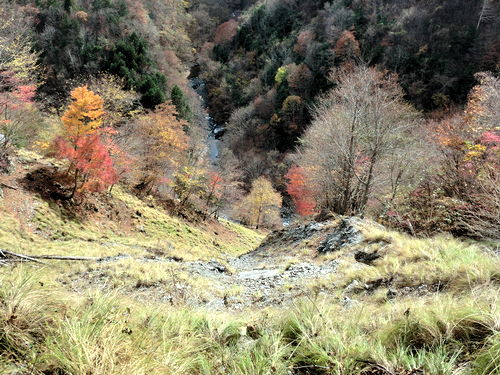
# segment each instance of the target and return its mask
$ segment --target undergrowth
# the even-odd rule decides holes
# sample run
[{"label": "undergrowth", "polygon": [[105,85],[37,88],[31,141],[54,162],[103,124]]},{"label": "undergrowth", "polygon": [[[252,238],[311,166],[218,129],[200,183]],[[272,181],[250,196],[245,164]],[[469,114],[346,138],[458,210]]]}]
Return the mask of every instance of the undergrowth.
[{"label": "undergrowth", "polygon": [[369,374],[384,368],[387,374],[409,374],[416,370],[429,374],[493,374],[498,371],[500,321],[497,306],[496,293],[490,289],[477,290],[459,297],[437,294],[418,299],[404,299],[396,303],[365,303],[348,311],[326,299],[298,301],[289,311],[266,310],[243,314],[209,314],[203,311],[136,302],[118,293],[89,291],[83,294],[72,294],[44,283],[44,269],[36,271],[27,267],[19,267],[0,274],[0,373],[5,374],[57,374],[90,375],[136,374],[232,374],[236,375],[281,374]]}]

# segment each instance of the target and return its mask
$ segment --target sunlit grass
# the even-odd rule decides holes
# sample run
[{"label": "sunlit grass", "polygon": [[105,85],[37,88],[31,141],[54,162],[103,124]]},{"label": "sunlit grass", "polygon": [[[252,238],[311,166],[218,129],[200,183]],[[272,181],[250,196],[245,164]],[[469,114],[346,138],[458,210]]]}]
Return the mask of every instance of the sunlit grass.
[{"label": "sunlit grass", "polygon": [[[383,256],[369,265],[361,265],[353,260],[344,263],[342,268],[346,283],[356,279],[364,283],[379,279],[392,279],[392,285],[399,287],[425,285],[440,285],[445,288],[457,290],[466,290],[480,284],[497,283],[500,279],[500,263],[499,259],[486,253],[473,244],[463,242],[448,236],[439,236],[423,239],[412,238],[406,235],[393,232],[389,232],[383,237],[386,242],[378,246],[378,252]],[[380,232],[374,236],[380,238]]]},{"label": "sunlit grass", "polygon": [[79,375],[98,374],[236,374],[240,375],[281,374],[315,369],[319,374],[361,374],[368,366],[382,366],[392,372],[418,370],[431,374],[451,375],[466,362],[473,374],[492,374],[498,366],[499,320],[497,295],[492,288],[480,288],[458,297],[447,294],[437,294],[419,298],[405,298],[393,303],[380,303],[367,301],[348,310],[328,298],[306,299],[286,311],[273,309],[233,314],[224,313],[210,314],[206,312],[149,302],[138,302],[121,293],[121,288],[114,291],[89,291],[77,296],[45,283],[48,269],[34,270],[31,266],[0,272],[0,368],[5,374],[19,366],[32,368],[34,374],[55,372]]},{"label": "sunlit grass", "polygon": [[0,213],[2,217],[0,224],[0,247],[12,251],[33,254],[77,255],[101,257],[127,253],[133,256],[146,255],[148,249],[156,249],[168,256],[175,256],[187,260],[221,258],[227,254],[236,255],[249,251],[259,244],[263,235],[234,223],[222,222],[228,233],[223,240],[217,241],[212,233],[208,233],[203,227],[188,223],[170,215],[160,208],[142,201],[117,187],[113,193],[115,200],[124,202],[131,214],[139,212],[140,216],[134,219],[135,228],[127,233],[121,226],[121,223],[110,220],[90,220],[71,218],[60,208],[33,197],[34,215],[30,222],[21,222],[0,203]]}]

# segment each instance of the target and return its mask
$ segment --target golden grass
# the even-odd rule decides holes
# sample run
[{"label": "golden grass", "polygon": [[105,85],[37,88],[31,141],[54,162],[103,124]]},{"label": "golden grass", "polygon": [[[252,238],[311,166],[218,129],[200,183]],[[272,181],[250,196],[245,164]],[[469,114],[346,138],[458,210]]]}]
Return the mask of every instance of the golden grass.
[{"label": "golden grass", "polygon": [[[77,375],[152,374],[284,374],[306,368],[322,369],[322,374],[360,374],[373,363],[395,373],[418,369],[430,374],[452,375],[465,363],[469,363],[470,373],[486,375],[498,369],[499,335],[498,291],[495,260],[472,245],[444,237],[429,239],[414,239],[395,233],[389,233],[391,243],[382,249],[384,257],[370,266],[360,266],[344,257],[341,272],[318,281],[316,285],[303,285],[312,295],[287,312],[271,309],[230,315],[223,313],[212,314],[173,306],[169,303],[157,304],[149,293],[152,289],[173,295],[176,283],[188,285],[187,293],[202,293],[211,287],[209,280],[182,272],[176,262],[146,262],[133,258],[122,259],[113,263],[62,264],[36,271],[30,266],[0,270],[0,345],[8,355],[0,355],[0,371],[14,374],[20,366],[32,368],[32,373],[65,373]],[[355,278],[363,282],[398,274],[400,284],[446,281],[450,287],[444,292],[423,296],[401,297],[390,302],[379,293],[366,297],[348,310],[337,301],[342,297],[340,286]],[[72,285],[79,294],[69,293],[60,288],[61,283]],[[238,296],[242,290],[236,287],[224,292],[227,296]],[[83,284],[95,274],[100,277],[100,283]],[[317,291],[329,287],[334,293],[317,295]],[[81,231],[77,223],[66,232]]]},{"label": "golden grass", "polygon": [[135,227],[141,230],[133,230],[128,233],[121,228],[119,223],[108,220],[97,221],[81,220],[69,218],[58,207],[33,197],[34,215],[30,221],[22,223],[0,203],[0,248],[31,254],[79,255],[92,256],[111,256],[124,253],[137,256],[147,254],[147,249],[157,249],[166,256],[176,256],[187,260],[220,258],[227,254],[238,255],[254,248],[264,236],[234,223],[223,221],[222,225],[229,234],[222,241],[218,241],[213,234],[205,231],[203,227],[198,227],[171,216],[155,206],[151,206],[118,188],[113,193],[114,199],[125,203],[130,212],[139,212],[141,216],[135,219]]},{"label": "golden grass", "polygon": [[442,235],[431,238],[420,239],[394,232],[387,231],[385,235],[377,229],[366,237],[370,240],[383,238],[384,242],[378,245],[378,250],[382,257],[376,260],[370,265],[361,265],[352,259],[348,261],[344,260],[341,277],[348,283],[355,279],[364,283],[379,279],[393,278],[393,284],[399,287],[410,286],[440,284],[444,287],[455,290],[466,290],[480,284],[493,283],[497,284],[500,279],[500,260],[496,257],[481,250],[478,246],[455,239],[450,236]]},{"label": "golden grass", "polygon": [[471,374],[491,374],[498,365],[500,319],[498,312],[498,297],[490,287],[483,287],[460,297],[438,294],[415,299],[402,299],[393,303],[366,302],[348,310],[328,298],[306,299],[287,311],[270,309],[239,314],[211,313],[145,302],[139,303],[120,293],[89,291],[79,295],[39,282],[46,278],[46,270],[35,271],[30,266],[0,272],[0,368],[4,374],[13,374],[24,368],[36,375],[55,373],[78,375],[157,374],[235,374],[239,375],[272,374],[285,375],[305,368],[320,369],[319,374],[361,374],[373,363],[395,373],[419,369],[429,374],[453,375],[466,363]]}]

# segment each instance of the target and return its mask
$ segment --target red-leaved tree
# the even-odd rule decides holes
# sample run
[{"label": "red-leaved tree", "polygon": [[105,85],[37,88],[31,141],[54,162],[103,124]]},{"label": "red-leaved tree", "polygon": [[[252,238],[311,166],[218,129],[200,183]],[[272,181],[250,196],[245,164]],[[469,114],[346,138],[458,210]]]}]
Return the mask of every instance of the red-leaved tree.
[{"label": "red-leaved tree", "polygon": [[107,145],[102,142],[98,133],[78,137],[71,143],[63,138],[56,139],[56,157],[68,160],[70,164],[70,170],[72,171],[73,187],[71,197],[77,192],[85,191],[92,192],[101,192],[118,181],[118,175],[113,166],[113,162]]},{"label": "red-leaved tree", "polygon": [[214,42],[217,44],[223,44],[228,42],[232,40],[236,34],[237,32],[238,24],[236,20],[232,19],[228,21],[224,23],[223,23],[217,27],[215,34]]},{"label": "red-leaved tree", "polygon": [[73,198],[76,193],[89,192],[101,192],[118,181],[119,176],[114,167],[112,156],[120,156],[119,148],[111,141],[112,130],[108,128],[101,128],[103,112],[103,98],[84,87],[78,87],[72,91],[73,101],[62,117],[65,133],[64,137],[59,137],[54,141],[55,156],[61,159],[66,159],[69,163],[68,173],[72,180],[72,191],[69,198]]},{"label": "red-leaved tree", "polygon": [[5,168],[10,164],[8,157],[11,146],[24,138],[31,138],[35,132],[35,127],[33,124],[32,116],[34,109],[33,98],[35,94],[35,86],[31,84],[24,84],[23,81],[16,77],[13,72],[6,71],[2,72],[0,67],[0,169]]},{"label": "red-leaved tree", "polygon": [[297,213],[303,216],[307,216],[312,215],[315,211],[316,203],[311,190],[307,187],[304,168],[296,166],[292,166],[284,177],[288,179],[287,186],[287,192],[292,197]]}]

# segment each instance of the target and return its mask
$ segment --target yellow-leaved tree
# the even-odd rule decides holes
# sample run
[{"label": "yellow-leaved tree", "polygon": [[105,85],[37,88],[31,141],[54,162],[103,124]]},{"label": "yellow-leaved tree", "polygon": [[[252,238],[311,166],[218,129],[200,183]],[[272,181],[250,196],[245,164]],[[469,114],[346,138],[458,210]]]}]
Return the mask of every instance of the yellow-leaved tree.
[{"label": "yellow-leaved tree", "polygon": [[87,86],[74,88],[71,92],[71,97],[73,100],[64,114],[61,119],[65,129],[66,134],[69,138],[92,134],[102,125],[102,118],[104,114],[103,104],[103,99],[98,95],[88,89]]},{"label": "yellow-leaved tree", "polygon": [[140,100],[140,95],[134,91],[125,89],[126,83],[124,79],[119,77],[108,74],[103,74],[98,77],[91,78],[89,85],[90,90],[99,95],[103,100],[105,113],[103,118],[106,126],[113,127],[118,125],[122,125],[127,121],[134,117],[138,116],[141,112],[141,108],[138,104]]},{"label": "yellow-leaved tree", "polygon": [[270,181],[264,177],[260,177],[253,182],[252,187],[248,195],[243,198],[239,205],[238,209],[239,215],[243,221],[257,228],[257,229],[262,226],[269,227],[276,225],[279,221],[279,215],[282,204],[282,197],[272,186]]},{"label": "yellow-leaved tree", "polygon": [[155,108],[155,111],[144,116],[137,122],[137,126],[134,130],[134,135],[135,139],[132,143],[133,153],[141,162],[137,169],[139,174],[136,188],[146,193],[150,192],[164,182],[168,182],[169,178],[184,162],[187,156],[187,151],[189,144],[189,138],[184,129],[187,125],[186,121],[177,118],[177,112],[175,106],[170,103],[163,103]]}]

